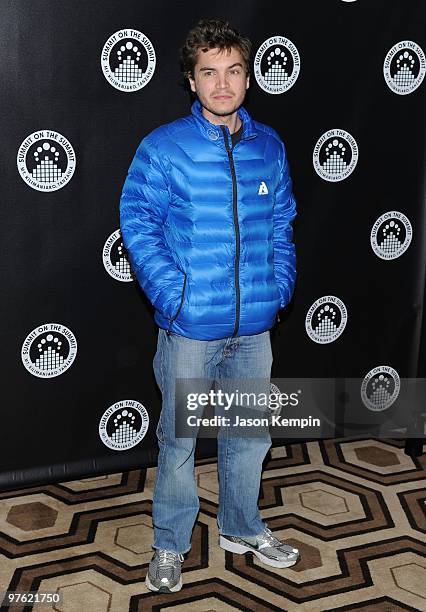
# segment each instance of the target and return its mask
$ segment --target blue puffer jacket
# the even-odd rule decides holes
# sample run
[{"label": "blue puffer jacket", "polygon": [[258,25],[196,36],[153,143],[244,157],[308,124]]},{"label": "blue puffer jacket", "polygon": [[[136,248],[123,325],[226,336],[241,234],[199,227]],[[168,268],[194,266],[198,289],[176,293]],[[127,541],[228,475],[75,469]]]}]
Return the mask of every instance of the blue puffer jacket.
[{"label": "blue puffer jacket", "polygon": [[296,214],[294,198],[285,147],[275,130],[252,119],[242,106],[237,112],[244,124],[241,139],[233,148],[228,127],[211,124],[202,114],[200,102],[196,100],[192,105],[191,114],[155,129],[141,141],[131,164],[123,187],[120,205],[120,220],[122,237],[133,270],[142,288],[155,309],[155,320],[159,327],[192,339],[211,340],[235,336],[258,334],[273,327],[279,309],[284,307],[291,299],[296,275],[291,223]]}]

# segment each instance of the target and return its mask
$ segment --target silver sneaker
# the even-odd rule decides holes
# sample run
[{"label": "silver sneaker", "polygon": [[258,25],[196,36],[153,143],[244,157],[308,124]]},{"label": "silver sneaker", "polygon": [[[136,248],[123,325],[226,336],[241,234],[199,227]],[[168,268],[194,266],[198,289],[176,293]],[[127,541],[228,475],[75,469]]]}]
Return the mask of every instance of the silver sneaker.
[{"label": "silver sneaker", "polygon": [[145,582],[146,586],[152,591],[165,592],[176,592],[182,589],[181,565],[184,560],[183,554],[175,553],[165,549],[156,549],[149,565],[148,571],[146,575]]},{"label": "silver sneaker", "polygon": [[220,547],[233,553],[240,554],[251,552],[259,558],[264,563],[273,567],[282,568],[293,566],[300,558],[299,550],[283,543],[279,539],[274,536],[269,528],[265,527],[264,531],[256,536],[248,537],[244,537],[224,535],[220,535],[219,540]]}]

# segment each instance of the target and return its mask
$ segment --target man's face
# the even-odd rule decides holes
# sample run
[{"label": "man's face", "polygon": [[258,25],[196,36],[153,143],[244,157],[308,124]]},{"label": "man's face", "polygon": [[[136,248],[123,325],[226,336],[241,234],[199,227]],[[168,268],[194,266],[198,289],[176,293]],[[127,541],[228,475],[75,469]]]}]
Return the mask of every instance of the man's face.
[{"label": "man's face", "polygon": [[214,48],[204,52],[200,50],[198,54],[197,62],[194,68],[194,78],[189,77],[191,90],[196,93],[203,108],[203,113],[209,121],[215,124],[223,123],[222,117],[229,116],[236,112],[243,102],[246,91],[249,86],[249,75],[246,75],[245,64],[239,49],[232,47],[231,51]]}]

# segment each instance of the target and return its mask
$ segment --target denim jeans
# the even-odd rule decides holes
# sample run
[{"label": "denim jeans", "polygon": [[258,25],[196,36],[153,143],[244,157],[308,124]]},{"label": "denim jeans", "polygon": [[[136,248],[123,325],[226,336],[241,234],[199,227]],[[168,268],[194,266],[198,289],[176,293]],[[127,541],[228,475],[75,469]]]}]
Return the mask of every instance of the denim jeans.
[{"label": "denim jeans", "polygon": [[[225,379],[262,378],[268,380],[268,393],[272,362],[272,354],[269,330],[256,335],[223,338],[219,340],[194,340],[172,332],[169,336],[164,329],[159,328],[158,343],[153,365],[156,381],[162,393],[162,408],[156,432],[159,445],[158,467],[154,487],[152,516],[154,531],[153,548],[164,548],[177,553],[187,553],[191,547],[191,535],[199,509],[199,501],[194,471],[194,455],[197,438],[175,438],[175,378],[206,378],[206,394],[211,389],[211,380]],[[219,533],[224,535],[251,536],[259,534],[268,524],[262,521],[257,504],[261,478],[262,463],[271,445],[269,430],[261,437],[228,437],[228,427],[222,427],[217,438],[218,452],[219,504],[217,519]]]}]

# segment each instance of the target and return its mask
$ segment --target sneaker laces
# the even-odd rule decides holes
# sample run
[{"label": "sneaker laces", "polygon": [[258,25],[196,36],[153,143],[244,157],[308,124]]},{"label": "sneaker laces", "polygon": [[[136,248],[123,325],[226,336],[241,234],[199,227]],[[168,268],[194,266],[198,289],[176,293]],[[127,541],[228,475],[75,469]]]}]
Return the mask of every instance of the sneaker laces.
[{"label": "sneaker laces", "polygon": [[288,554],[294,554],[298,553],[298,549],[296,549],[291,546],[287,545],[283,543],[277,538],[272,534],[271,530],[267,527],[265,527],[264,531],[256,538],[269,545],[270,546]]},{"label": "sneaker laces", "polygon": [[181,562],[185,561],[184,560],[183,554],[177,553],[164,549],[160,549],[158,553],[158,563],[159,567],[164,568],[168,567],[173,568],[176,557],[178,557]]}]

